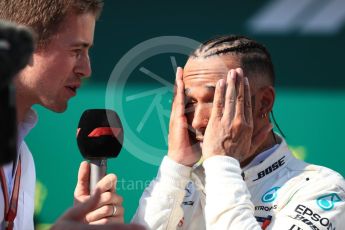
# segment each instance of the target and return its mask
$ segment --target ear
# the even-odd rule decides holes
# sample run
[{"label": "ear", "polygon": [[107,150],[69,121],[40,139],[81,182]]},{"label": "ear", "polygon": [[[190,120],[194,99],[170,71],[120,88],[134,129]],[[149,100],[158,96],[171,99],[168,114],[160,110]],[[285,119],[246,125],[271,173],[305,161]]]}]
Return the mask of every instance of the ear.
[{"label": "ear", "polygon": [[257,101],[258,99],[257,110],[258,116],[260,116],[264,115],[268,116],[269,114],[272,110],[275,98],[275,91],[273,87],[271,86],[266,86],[259,91],[261,91],[258,96]]}]

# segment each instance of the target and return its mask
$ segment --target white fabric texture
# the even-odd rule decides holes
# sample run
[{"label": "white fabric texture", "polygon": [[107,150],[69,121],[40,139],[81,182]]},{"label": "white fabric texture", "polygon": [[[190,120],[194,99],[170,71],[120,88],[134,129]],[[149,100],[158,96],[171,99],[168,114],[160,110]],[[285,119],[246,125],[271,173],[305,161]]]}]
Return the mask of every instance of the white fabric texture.
[{"label": "white fabric texture", "polygon": [[[17,143],[18,153],[21,157],[21,178],[20,183],[18,204],[17,215],[14,222],[14,230],[33,230],[34,228],[33,218],[34,212],[34,201],[35,189],[36,175],[34,161],[31,153],[29,149],[24,140],[25,137],[36,124],[37,122],[37,115],[35,111],[31,110],[26,114],[24,121],[18,125],[18,139]],[[15,175],[12,171],[13,167],[13,162],[4,166],[3,167],[6,178],[7,187],[9,188],[10,192],[12,192],[14,177],[13,179],[12,174]],[[4,230],[4,196],[1,186],[0,189],[0,228]]]},{"label": "white fabric texture", "polygon": [[217,230],[228,229],[248,229],[253,230],[262,229],[263,222],[271,220],[267,228],[277,230],[285,229],[289,230],[308,229],[342,229],[345,225],[345,181],[341,175],[325,167],[308,164],[295,158],[283,140],[277,149],[262,162],[242,172],[237,160],[227,156],[214,156],[204,161],[203,165],[195,169],[178,164],[167,157],[164,158],[160,167],[157,178],[148,186],[141,197],[139,206],[132,222],[142,224],[148,229],[213,229]]}]

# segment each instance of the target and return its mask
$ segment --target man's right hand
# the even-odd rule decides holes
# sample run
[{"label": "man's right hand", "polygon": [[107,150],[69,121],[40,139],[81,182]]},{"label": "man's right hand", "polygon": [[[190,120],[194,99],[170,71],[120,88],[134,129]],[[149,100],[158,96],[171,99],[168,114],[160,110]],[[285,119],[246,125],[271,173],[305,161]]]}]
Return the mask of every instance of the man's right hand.
[{"label": "man's right hand", "polygon": [[176,92],[173,103],[172,108],[170,119],[169,129],[168,152],[168,157],[180,164],[187,166],[192,166],[200,159],[201,155],[201,151],[199,147],[191,142],[188,132],[188,126],[187,119],[185,115],[185,102],[184,84],[182,79],[183,73],[183,69],[178,66],[176,73]]},{"label": "man's right hand", "polygon": [[101,197],[101,190],[96,187],[94,194],[88,199],[83,202],[76,205],[65,212],[57,221],[51,228],[51,230],[116,230],[144,230],[145,228],[141,226],[133,224],[128,225],[115,223],[108,223],[101,225],[91,225],[85,222],[85,216],[89,213],[96,209],[98,204],[100,203]]},{"label": "man's right hand", "polygon": [[[122,205],[123,198],[116,193],[115,187],[117,179],[115,174],[109,174],[104,177],[97,183],[96,187],[101,193],[101,199],[100,199],[96,209],[89,212],[85,217],[85,222],[92,224],[115,223],[124,223],[124,209]],[[90,196],[90,192],[89,188],[90,184],[90,164],[84,160],[80,165],[78,176],[78,181],[74,192],[75,202],[76,205],[85,202]]]}]

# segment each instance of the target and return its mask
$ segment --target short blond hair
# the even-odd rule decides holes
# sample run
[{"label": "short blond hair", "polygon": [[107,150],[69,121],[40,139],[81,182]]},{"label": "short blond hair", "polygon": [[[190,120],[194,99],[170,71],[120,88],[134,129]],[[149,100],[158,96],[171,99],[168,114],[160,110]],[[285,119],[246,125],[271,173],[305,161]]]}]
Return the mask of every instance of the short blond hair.
[{"label": "short blond hair", "polygon": [[97,19],[100,15],[103,7],[103,0],[0,0],[0,19],[6,20],[29,27],[36,35],[37,48],[42,48],[47,44],[57,31],[60,25],[68,14],[72,12],[76,14],[93,13]]}]

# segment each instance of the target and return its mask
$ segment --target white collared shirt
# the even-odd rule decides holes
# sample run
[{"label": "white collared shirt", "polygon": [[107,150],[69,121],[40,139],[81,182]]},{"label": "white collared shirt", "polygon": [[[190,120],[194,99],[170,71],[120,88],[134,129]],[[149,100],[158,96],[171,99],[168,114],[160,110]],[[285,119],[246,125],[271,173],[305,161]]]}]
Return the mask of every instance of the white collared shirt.
[{"label": "white collared shirt", "polygon": [[[18,204],[17,215],[14,222],[14,230],[33,230],[34,228],[33,218],[34,210],[34,204],[35,186],[36,178],[35,167],[32,155],[24,140],[25,137],[36,124],[37,122],[37,115],[34,110],[30,110],[26,115],[24,121],[18,125],[18,138],[17,142],[18,156],[21,155],[21,166],[22,168],[20,184]],[[13,162],[3,166],[4,173],[5,173],[8,190],[9,194],[12,194],[13,185],[14,177],[12,176],[16,174],[12,172],[13,168]],[[3,192],[0,186],[0,229],[4,229],[4,197]],[[15,168],[18,166],[16,164]]]}]

